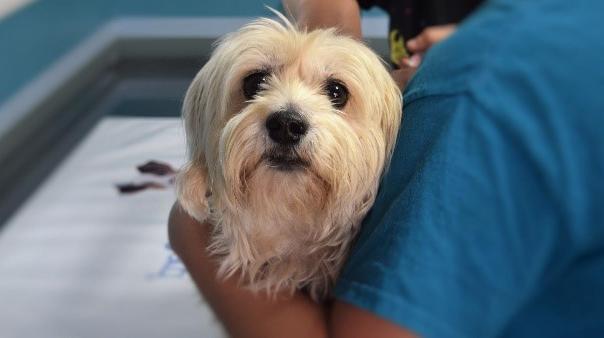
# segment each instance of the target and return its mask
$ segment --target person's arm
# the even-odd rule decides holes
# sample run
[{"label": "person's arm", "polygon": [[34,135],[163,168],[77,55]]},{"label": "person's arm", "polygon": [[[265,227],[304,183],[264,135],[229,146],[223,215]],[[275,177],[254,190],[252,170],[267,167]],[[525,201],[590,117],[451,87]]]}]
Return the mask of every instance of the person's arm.
[{"label": "person's arm", "polygon": [[342,32],[359,40],[362,38],[360,19],[360,9],[356,0],[282,0],[285,11],[290,13],[301,27],[306,27],[309,29],[336,27]]},{"label": "person's arm", "polygon": [[239,286],[236,279],[219,280],[216,276],[217,265],[205,250],[208,242],[208,224],[200,224],[189,216],[175,203],[169,218],[169,237],[172,248],[179,256],[187,268],[193,280],[228,332],[233,338],[310,337],[373,337],[377,338],[400,337],[414,337],[411,333],[398,326],[359,308],[337,301],[329,308],[315,303],[307,296],[300,292],[293,295],[279,295],[273,298],[261,293],[257,294]]}]

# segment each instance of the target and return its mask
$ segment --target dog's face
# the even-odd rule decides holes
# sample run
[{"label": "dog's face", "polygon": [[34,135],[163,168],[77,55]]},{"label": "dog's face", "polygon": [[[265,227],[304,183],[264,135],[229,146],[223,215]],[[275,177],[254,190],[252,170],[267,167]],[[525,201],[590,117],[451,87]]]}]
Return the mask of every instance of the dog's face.
[{"label": "dog's face", "polygon": [[[374,200],[378,180],[392,150],[400,121],[401,111],[400,92],[380,60],[365,46],[350,38],[337,35],[334,30],[300,32],[288,23],[283,24],[262,18],[223,39],[208,62],[198,74],[187,92],[183,111],[190,157],[189,172],[181,175],[179,197],[186,209],[197,218],[204,218],[202,210],[190,201],[207,197],[216,222],[238,223],[238,231],[246,231],[247,240],[254,241],[254,248],[265,247],[268,253],[291,251],[296,246],[324,240],[332,233],[349,229],[333,229],[336,218],[345,223],[357,222],[353,218],[363,215]],[[203,192],[192,188],[196,184],[206,187]],[[283,242],[282,237],[293,238]]]}]

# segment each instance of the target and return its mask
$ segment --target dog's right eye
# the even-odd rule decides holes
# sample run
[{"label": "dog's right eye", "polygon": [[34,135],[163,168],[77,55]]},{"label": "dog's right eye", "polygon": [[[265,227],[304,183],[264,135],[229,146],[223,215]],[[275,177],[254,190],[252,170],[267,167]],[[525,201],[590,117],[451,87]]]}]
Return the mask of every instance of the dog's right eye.
[{"label": "dog's right eye", "polygon": [[262,90],[262,84],[266,83],[268,79],[269,75],[267,72],[263,72],[259,72],[253,73],[247,76],[243,80],[243,92],[246,99],[249,100],[253,99],[257,94],[258,92]]}]

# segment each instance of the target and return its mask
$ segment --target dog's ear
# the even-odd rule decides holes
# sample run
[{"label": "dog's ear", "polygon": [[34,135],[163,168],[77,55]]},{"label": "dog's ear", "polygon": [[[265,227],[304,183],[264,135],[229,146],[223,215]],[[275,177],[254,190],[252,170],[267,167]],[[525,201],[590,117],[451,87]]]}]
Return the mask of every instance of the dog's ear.
[{"label": "dog's ear", "polygon": [[206,193],[208,189],[207,180],[207,169],[205,165],[205,160],[203,142],[204,138],[203,121],[206,117],[204,114],[205,108],[204,99],[205,91],[203,87],[203,73],[201,70],[190,86],[185,97],[182,111],[182,115],[186,134],[189,162],[180,169],[176,176],[176,192],[178,201],[181,207],[191,216],[198,221],[202,222],[205,221],[208,215],[208,204]]},{"label": "dog's ear", "polygon": [[210,194],[209,187],[207,183],[207,173],[204,166],[190,162],[181,168],[176,177],[176,188],[177,198],[180,205],[188,214],[201,223],[206,220],[209,214],[208,198]]},{"label": "dog's ear", "polygon": [[216,99],[209,93],[216,92],[216,88],[211,87],[217,83],[215,67],[216,58],[212,58],[198,73],[189,87],[185,96],[182,111],[182,116],[186,134],[188,161],[180,170],[176,177],[176,188],[177,198],[182,208],[191,216],[200,222],[206,220],[209,214],[208,195],[211,188],[208,183],[208,168],[206,162],[206,149],[210,132],[209,127],[214,117],[214,109],[219,109]]},{"label": "dog's ear", "polygon": [[388,73],[383,82],[386,84],[383,88],[383,99],[381,102],[383,106],[381,108],[382,114],[380,122],[380,125],[385,137],[386,147],[386,159],[388,163],[393,152],[402,118],[402,95],[400,90]]}]

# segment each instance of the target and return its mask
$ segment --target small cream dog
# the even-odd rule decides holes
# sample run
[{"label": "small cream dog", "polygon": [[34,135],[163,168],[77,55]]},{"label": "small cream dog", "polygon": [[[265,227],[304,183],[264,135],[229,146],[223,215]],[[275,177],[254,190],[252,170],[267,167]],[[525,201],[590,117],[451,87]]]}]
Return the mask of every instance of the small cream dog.
[{"label": "small cream dog", "polygon": [[177,196],[180,204],[194,219],[214,225],[209,252],[219,258],[219,276],[239,275],[245,285],[255,290],[275,291],[305,289],[317,300],[326,297],[337,276],[361,221],[374,202],[380,178],[391,156],[401,119],[401,94],[383,63],[367,46],[332,29],[301,31],[280,14],[282,23],[269,19],[260,19],[223,38],[207,63],[195,77],[186,94],[183,110],[189,156],[189,160],[177,176]]}]

